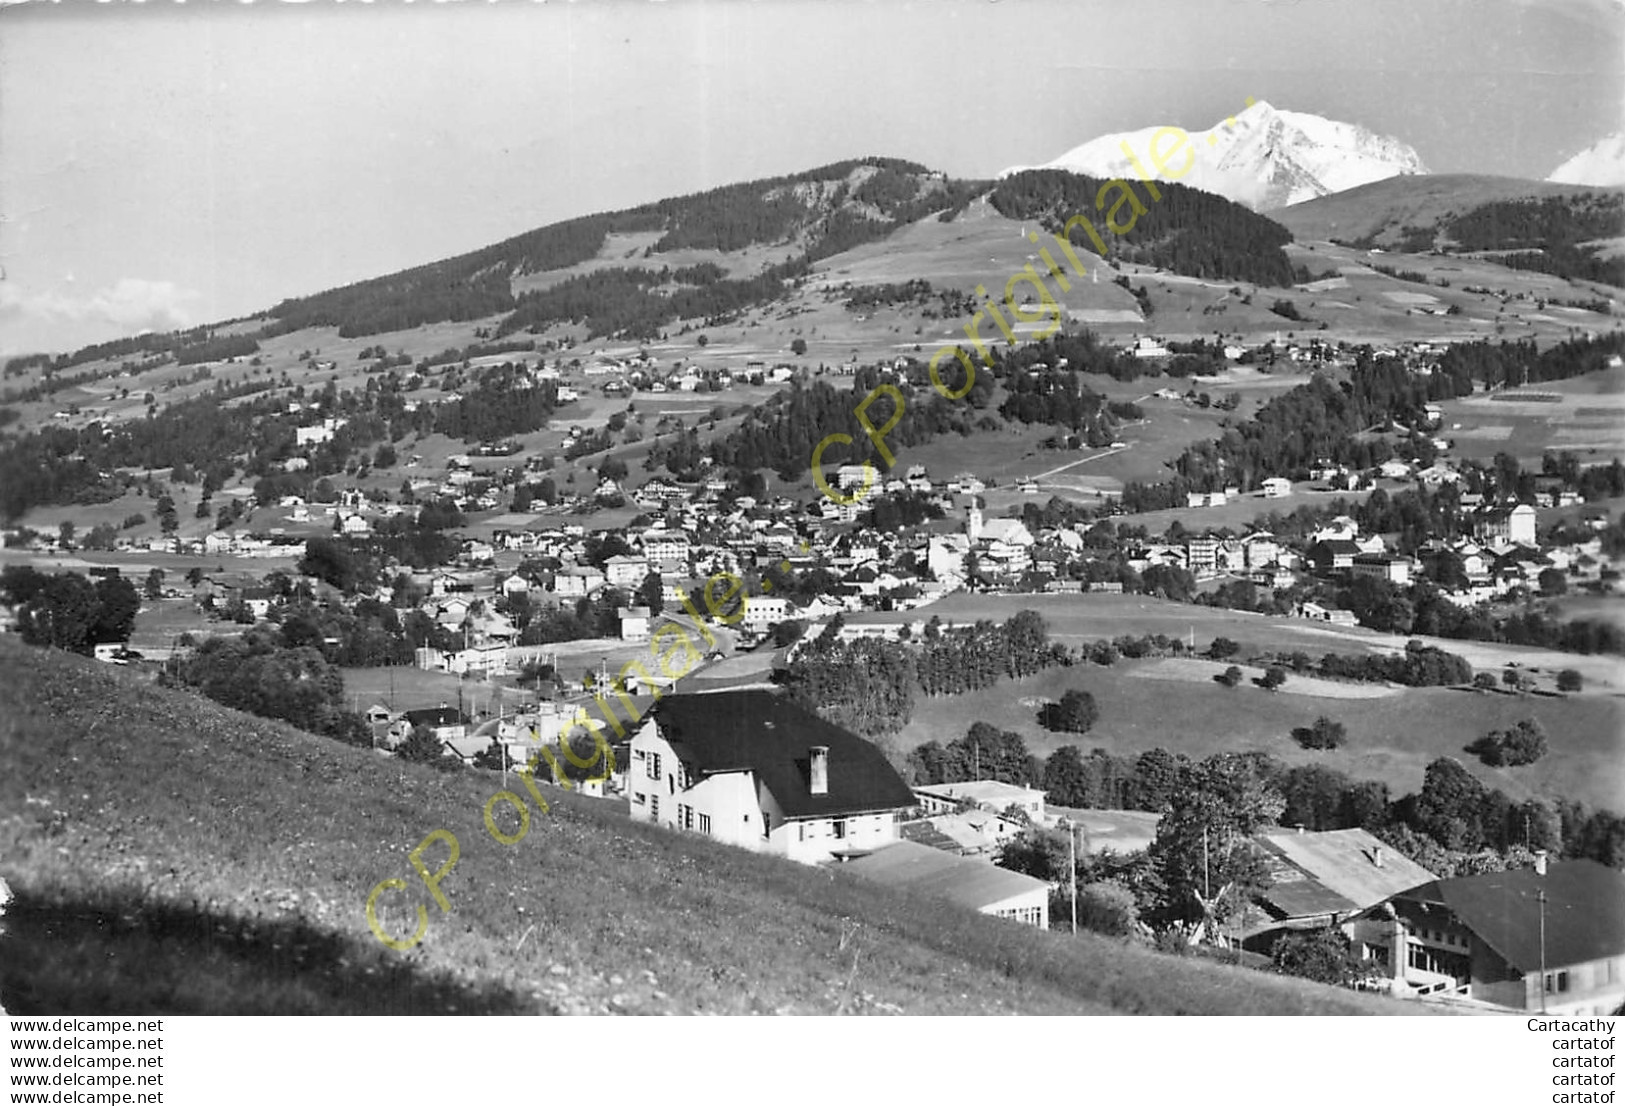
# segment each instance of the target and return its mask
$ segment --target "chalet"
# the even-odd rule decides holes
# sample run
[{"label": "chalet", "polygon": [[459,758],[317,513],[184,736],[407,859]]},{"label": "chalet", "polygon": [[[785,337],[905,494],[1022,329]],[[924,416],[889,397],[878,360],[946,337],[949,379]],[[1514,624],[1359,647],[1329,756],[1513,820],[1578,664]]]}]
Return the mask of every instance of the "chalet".
[{"label": "chalet", "polygon": [[897,840],[897,815],[914,805],[912,794],[876,746],[767,690],[745,690],[670,696],[660,701],[631,741],[627,791],[631,819],[704,834],[723,842],[808,863],[867,853]]},{"label": "chalet", "polygon": [[1315,570],[1322,574],[1328,574],[1352,570],[1355,559],[1361,552],[1352,540],[1333,539],[1319,542],[1309,550],[1309,559]]},{"label": "chalet", "polygon": [[1281,498],[1289,496],[1292,490],[1290,481],[1283,477],[1268,477],[1263,480],[1260,485],[1263,496],[1267,498]]},{"label": "chalet", "polygon": [[466,727],[459,711],[442,703],[439,707],[409,710],[403,713],[399,721],[404,724],[406,732],[419,726],[427,727],[435,737],[443,741],[448,741],[466,736]]},{"label": "chalet", "polygon": [[620,638],[624,641],[640,642],[649,640],[651,632],[651,611],[648,607],[636,606],[618,610]]},{"label": "chalet", "polygon": [[1286,930],[1340,926],[1352,938],[1365,931],[1354,920],[1363,912],[1393,896],[1436,879],[1435,874],[1399,854],[1362,828],[1318,832],[1286,831],[1258,834],[1254,839],[1265,854],[1271,884],[1253,898],[1258,911],[1251,916],[1243,941],[1250,947],[1265,947]]},{"label": "chalet", "polygon": [[1543,856],[1534,867],[1432,881],[1392,896],[1362,915],[1371,924],[1362,952],[1386,964],[1397,993],[1457,995],[1500,1007],[1558,1015],[1611,1014],[1625,1001],[1625,873],[1586,859],[1547,864]]},{"label": "chalet", "polygon": [[1509,509],[1494,509],[1483,512],[1474,519],[1474,533],[1477,540],[1490,544],[1508,543],[1532,546],[1536,545],[1536,513],[1534,508],[1527,504],[1519,504]]},{"label": "chalet", "polygon": [[1049,884],[1033,877],[906,839],[843,863],[840,869],[866,881],[958,905],[988,915],[1005,918],[1042,929],[1049,929]]}]

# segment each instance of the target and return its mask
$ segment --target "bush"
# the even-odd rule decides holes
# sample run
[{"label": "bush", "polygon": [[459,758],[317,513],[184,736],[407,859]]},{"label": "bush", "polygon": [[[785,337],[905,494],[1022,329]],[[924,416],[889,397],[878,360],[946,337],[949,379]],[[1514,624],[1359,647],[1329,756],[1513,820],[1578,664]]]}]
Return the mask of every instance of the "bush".
[{"label": "bush", "polygon": [[1209,654],[1213,659],[1220,660],[1233,656],[1239,651],[1240,647],[1238,643],[1226,637],[1216,637],[1210,645]]},{"label": "bush", "polygon": [[1266,671],[1264,676],[1258,679],[1259,685],[1267,690],[1274,691],[1286,682],[1287,676],[1285,669],[1279,666],[1271,666]]},{"label": "bush", "polygon": [[1221,674],[1215,677],[1218,682],[1232,689],[1239,685],[1243,678],[1243,671],[1237,666],[1231,665]]},{"label": "bush", "polygon": [[1086,884],[1078,889],[1078,924],[1092,931],[1110,936],[1125,937],[1133,934],[1139,921],[1137,904],[1134,895],[1128,888],[1114,881],[1100,881]]},{"label": "bush", "polygon": [[1557,675],[1557,687],[1559,691],[1568,692],[1577,692],[1583,689],[1583,676],[1578,670],[1570,669],[1564,669]]},{"label": "bush", "polygon": [[1474,753],[1487,765],[1494,767],[1514,767],[1533,764],[1548,752],[1547,735],[1537,719],[1523,719],[1507,731],[1491,731],[1467,747],[1467,751]]},{"label": "bush", "polygon": [[1353,956],[1348,939],[1337,928],[1329,928],[1287,934],[1275,943],[1271,956],[1276,970],[1281,973],[1335,985],[1349,984],[1361,974],[1361,963]]},{"label": "bush", "polygon": [[1098,708],[1091,693],[1074,689],[1065,693],[1059,703],[1046,704],[1040,711],[1040,723],[1047,729],[1058,732],[1083,733],[1088,731],[1098,719]]},{"label": "bush", "polygon": [[1487,672],[1478,672],[1473,679],[1473,687],[1480,691],[1492,691],[1496,689],[1498,682],[1493,673]]},{"label": "bush", "polygon": [[1346,740],[1346,727],[1341,723],[1321,715],[1311,726],[1295,728],[1292,732],[1294,738],[1304,749],[1330,750],[1338,748]]}]

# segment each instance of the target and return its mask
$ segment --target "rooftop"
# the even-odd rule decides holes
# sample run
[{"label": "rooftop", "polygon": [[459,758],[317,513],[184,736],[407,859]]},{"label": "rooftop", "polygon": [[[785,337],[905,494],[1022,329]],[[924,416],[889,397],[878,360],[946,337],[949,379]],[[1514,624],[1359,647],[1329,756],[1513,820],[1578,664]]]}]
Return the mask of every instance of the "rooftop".
[{"label": "rooftop", "polygon": [[986,861],[970,859],[919,843],[905,840],[847,862],[841,867],[867,880],[945,900],[977,910],[1035,891],[1047,891],[1048,884],[1033,877],[998,867]]},{"label": "rooftop", "polygon": [[1625,874],[1588,859],[1551,863],[1545,877],[1528,868],[1434,881],[1400,894],[1397,899],[1429,905],[1443,904],[1517,971],[1538,971],[1541,963],[1539,892],[1545,891],[1545,964],[1556,968],[1625,954]]},{"label": "rooftop", "polygon": [[[751,770],[789,818],[825,817],[913,807],[915,797],[877,747],[862,738],[811,713],[782,694],[754,689],[666,697],[653,711],[661,735],[701,773]],[[814,795],[810,791],[809,750],[817,745],[827,748],[827,793]]]}]

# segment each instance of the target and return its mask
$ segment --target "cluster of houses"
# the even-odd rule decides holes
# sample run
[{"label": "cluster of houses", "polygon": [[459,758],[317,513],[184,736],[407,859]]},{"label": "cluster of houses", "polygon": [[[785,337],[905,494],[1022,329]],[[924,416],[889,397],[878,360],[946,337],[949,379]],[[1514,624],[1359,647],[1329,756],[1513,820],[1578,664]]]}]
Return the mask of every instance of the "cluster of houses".
[{"label": "cluster of houses", "polygon": [[[909,788],[871,744],[766,689],[675,695],[658,702],[628,744],[628,759],[615,782],[633,819],[810,864],[839,867],[867,880],[1047,929],[1052,885],[993,865],[1001,845],[1029,825],[1066,827],[1039,790],[987,780]],[[1251,948],[1266,948],[1284,933],[1332,926],[1344,931],[1357,954],[1379,966],[1382,986],[1397,995],[1493,1009],[1540,1010],[1556,1014],[1609,1014],[1625,1002],[1625,874],[1588,860],[1538,863],[1532,868],[1441,879],[1360,829],[1320,832],[1280,829],[1258,833],[1256,843],[1266,855],[1272,880],[1243,914],[1229,938]]]}]

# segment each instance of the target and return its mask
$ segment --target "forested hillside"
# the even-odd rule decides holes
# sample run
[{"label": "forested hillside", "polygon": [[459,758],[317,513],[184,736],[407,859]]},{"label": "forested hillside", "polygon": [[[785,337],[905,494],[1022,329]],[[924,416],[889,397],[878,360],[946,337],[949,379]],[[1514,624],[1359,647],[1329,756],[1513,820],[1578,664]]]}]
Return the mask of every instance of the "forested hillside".
[{"label": "forested hillside", "polygon": [[[1252,419],[1227,429],[1218,440],[1193,445],[1171,464],[1177,475],[1169,481],[1149,486],[1133,482],[1125,487],[1123,503],[1131,511],[1154,510],[1182,503],[1188,490],[1206,491],[1234,481],[1245,491],[1272,474],[1301,478],[1312,463],[1323,459],[1364,469],[1388,460],[1394,449],[1387,440],[1359,436],[1360,431],[1390,419],[1415,425],[1424,404],[1472,394],[1475,379],[1494,386],[1564,379],[1602,368],[1609,356],[1625,352],[1625,335],[1617,332],[1592,339],[1575,339],[1539,352],[1533,342],[1491,344],[1485,341],[1453,345],[1428,376],[1412,375],[1400,359],[1373,356],[1369,349],[1362,352],[1347,381],[1340,384],[1320,375],[1267,403]],[[1412,444],[1423,453],[1427,449],[1419,440]]]},{"label": "forested hillside", "polygon": [[[1120,236],[1099,229],[1110,258],[1164,268],[1180,274],[1207,279],[1244,281],[1271,286],[1291,286],[1293,269],[1281,247],[1293,241],[1291,233],[1273,221],[1225,198],[1173,183],[1157,182],[1162,199],[1150,201],[1132,224],[1132,233]],[[1105,225],[1096,205],[1106,182],[1059,170],[1032,170],[1012,175],[996,184],[989,201],[1002,214],[1010,218],[1039,220],[1051,233],[1058,233],[1073,215],[1085,215],[1097,229]],[[1075,247],[1094,249],[1091,238],[1079,227],[1070,234]]]},{"label": "forested hillside", "polygon": [[[282,332],[317,325],[338,327],[341,336],[358,336],[511,312],[503,331],[588,319],[594,332],[644,337],[670,317],[714,315],[778,297],[784,280],[800,273],[806,264],[878,238],[933,211],[959,206],[979,185],[947,180],[913,163],[883,157],[845,161],[793,175],[737,184],[616,212],[591,215],[542,228],[458,257],[279,304],[270,312]],[[674,277],[687,288],[672,303],[652,289],[662,282],[653,269],[631,267],[578,277],[557,288],[514,297],[509,281],[517,276],[565,269],[596,256],[610,233],[664,232],[647,252],[654,255],[686,247],[734,251],[756,244],[785,245],[789,259],[754,280],[708,280],[696,272]]]}]

